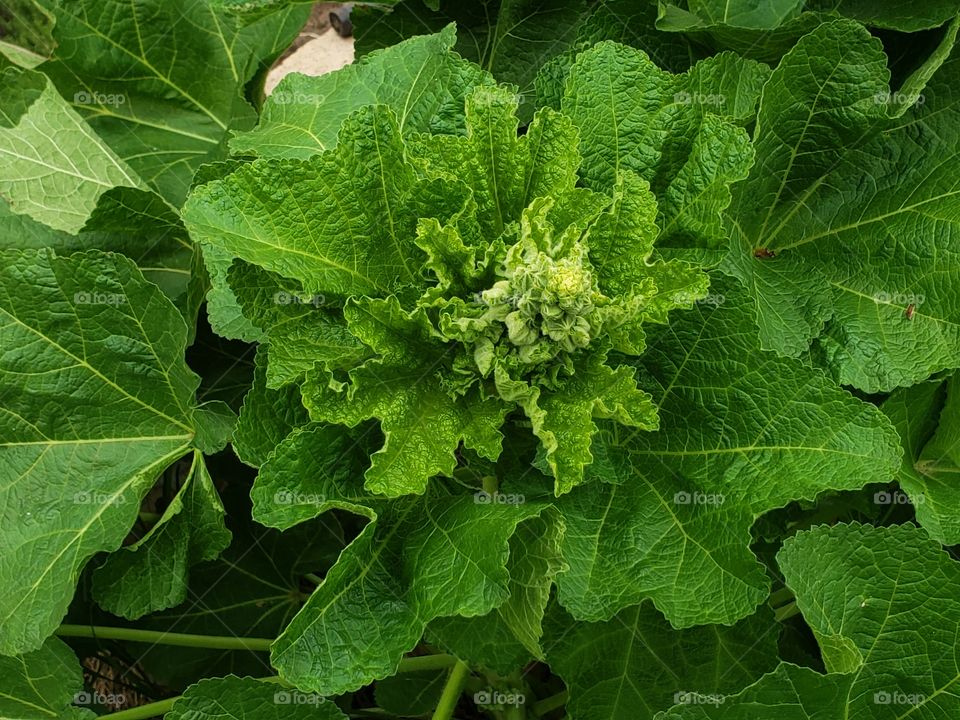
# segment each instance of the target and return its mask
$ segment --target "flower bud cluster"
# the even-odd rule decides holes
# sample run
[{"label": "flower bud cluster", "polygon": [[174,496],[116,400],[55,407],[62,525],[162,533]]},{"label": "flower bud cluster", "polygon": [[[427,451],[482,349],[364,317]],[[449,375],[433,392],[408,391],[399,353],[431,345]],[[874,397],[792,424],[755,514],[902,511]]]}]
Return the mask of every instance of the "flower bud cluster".
[{"label": "flower bud cluster", "polygon": [[[521,263],[506,265],[504,277],[480,295],[480,302],[487,307],[485,317],[503,324],[508,342],[515,347],[517,357],[522,364],[536,364],[551,359],[561,352],[573,352],[589,345],[600,325],[594,302],[596,290],[591,269],[583,252],[556,260],[545,252],[528,248]],[[500,339],[487,336],[488,340]]]}]

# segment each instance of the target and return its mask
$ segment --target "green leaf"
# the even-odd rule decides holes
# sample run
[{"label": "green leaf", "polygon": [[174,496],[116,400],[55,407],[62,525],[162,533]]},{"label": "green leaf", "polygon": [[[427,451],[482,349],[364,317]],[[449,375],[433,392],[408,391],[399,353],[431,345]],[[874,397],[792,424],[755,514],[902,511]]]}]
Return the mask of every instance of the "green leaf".
[{"label": "green leaf", "polygon": [[295,429],[279,443],[263,464],[251,491],[254,519],[264,525],[284,530],[335,507],[371,518],[375,516],[368,506],[374,499],[357,482],[369,464],[370,442],[365,435],[348,433],[342,426],[311,426]]},{"label": "green leaf", "polygon": [[350,333],[341,310],[323,295],[304,293],[300,285],[243,262],[235,262],[228,274],[228,282],[244,313],[263,333],[261,340],[270,361],[266,365],[266,382],[268,387],[276,388],[301,380],[306,372],[319,365],[328,370],[349,368],[363,361],[369,354],[364,345]]},{"label": "green leaf", "polygon": [[778,628],[769,610],[764,610],[731,626],[704,626],[677,631],[648,602],[623,610],[605,623],[576,622],[558,606],[553,606],[547,638],[547,659],[552,670],[565,681],[570,695],[566,708],[570,716],[585,720],[650,720],[679,700],[706,701],[739,689],[756,680],[776,664]]},{"label": "green leaf", "polygon": [[[146,616],[137,621],[137,626],[150,630],[203,635],[268,638],[277,637],[306,600],[308,583],[302,578],[305,572],[324,574],[336,559],[343,545],[343,531],[332,514],[281,533],[249,521],[249,503],[244,486],[224,493],[228,524],[233,536],[231,544],[217,560],[199,564],[190,572],[190,585],[186,601],[175,608]],[[136,646],[138,664],[158,682],[181,690],[199,678],[232,674],[262,677],[276,673],[270,666],[268,653],[213,649],[156,644]]]},{"label": "green leaf", "polygon": [[200,452],[195,452],[189,475],[173,500],[158,521],[142,539],[110,555],[93,573],[93,595],[99,605],[113,614],[131,619],[178,605],[186,599],[191,566],[217,557],[230,543],[230,534],[223,523],[224,510]]},{"label": "green leaf", "polygon": [[273,682],[265,682],[249,677],[230,676],[204,679],[189,687],[182,696],[175,701],[171,710],[164,716],[166,720],[343,720],[347,718],[333,701],[285,687]]},{"label": "green leaf", "polygon": [[[900,434],[904,451],[903,463],[897,478],[901,488],[906,493],[914,507],[918,521],[932,537],[949,546],[960,542],[960,518],[956,509],[960,500],[956,485],[957,476],[960,471],[960,394],[957,377],[953,376],[947,383],[936,380],[897,390],[883,403],[882,410],[888,415]],[[902,495],[886,492],[881,499],[887,502],[901,502]]]},{"label": "green leaf", "polygon": [[68,717],[68,707],[74,700],[75,695],[83,688],[83,679],[80,664],[71,649],[62,641],[57,638],[49,638],[37,649],[17,657],[0,656],[0,717],[22,720],[45,720]]},{"label": "green leaf", "polygon": [[517,95],[507,89],[480,87],[468,94],[466,102],[466,137],[424,138],[414,148],[414,153],[425,159],[429,170],[464,182],[472,189],[481,234],[489,239],[499,237],[509,223],[519,220],[522,212],[535,198],[550,197],[559,198],[574,189],[579,158],[575,151],[578,144],[577,130],[567,118],[547,108],[539,111],[524,135],[518,137]]},{"label": "green leaf", "polygon": [[657,68],[644,52],[614,43],[602,42],[579,55],[568,76],[561,108],[581,130],[583,162],[580,174],[588,188],[611,192],[621,171],[629,169],[651,184],[655,195],[661,199],[659,223],[665,237],[694,238],[705,244],[715,244],[726,235],[721,228],[721,213],[730,204],[730,185],[746,176],[754,158],[747,134],[733,123],[749,123],[767,73],[763,65],[725,53],[697,64],[686,75],[673,75]]},{"label": "green leaf", "polygon": [[661,2],[658,28],[662,30],[677,30],[688,31],[718,26],[725,26],[758,30],[771,30],[798,16],[805,5],[805,0],[686,0],[687,9]]},{"label": "green leaf", "polygon": [[210,288],[206,296],[206,310],[212,329],[221,337],[248,342],[257,342],[263,338],[263,331],[252,323],[244,314],[235,295],[228,282],[228,274],[234,260],[234,255],[220,247],[207,243],[196,243],[201,248],[204,264],[210,279]]},{"label": "green leaf", "polygon": [[199,381],[183,360],[187,331],[181,316],[156,285],[146,282],[134,264],[122,256],[92,252],[60,259],[47,251],[4,252],[0,273],[0,407],[0,503],[15,520],[0,528],[0,538],[7,551],[0,569],[0,620],[9,631],[0,636],[0,652],[13,653],[35,648],[53,631],[67,609],[80,569],[95,552],[117,548],[137,515],[140,500],[163,469],[187,452],[194,442],[193,396]]},{"label": "green leaf", "polygon": [[[0,230],[5,234],[7,248],[34,249],[50,248],[62,255],[93,249],[124,254],[136,262],[147,280],[159,286],[180,310],[192,332],[203,299],[204,281],[199,250],[190,240],[176,210],[153,192],[127,187],[114,187],[103,192],[91,214],[76,235],[54,230],[25,216],[12,215],[6,205],[0,205]],[[54,199],[50,210],[59,210],[61,199]]]},{"label": "green leaf", "polygon": [[875,2],[871,0],[815,0],[810,3],[813,8],[826,11],[832,11],[874,27],[884,28],[906,32],[914,32],[938,27],[957,15],[958,9],[956,3],[949,0],[923,0],[916,2],[905,0],[886,0],[882,2]]},{"label": "green leaf", "polygon": [[0,72],[0,97],[4,108],[0,117],[0,157],[4,158],[5,172],[0,184],[0,195],[10,203],[14,212],[27,215],[56,229],[74,233],[81,229],[94,210],[101,195],[114,186],[145,187],[136,173],[103,142],[57,92],[52,83],[40,73],[9,68]]},{"label": "green leaf", "polygon": [[955,690],[958,681],[955,668],[943,659],[951,656],[960,619],[955,590],[960,579],[956,562],[920,529],[909,525],[885,527],[840,524],[818,527],[787,540],[778,557],[789,587],[794,590],[801,611],[819,641],[828,673],[824,675],[786,663],[737,695],[713,706],[675,707],[663,716],[666,720],[693,719],[753,720],[759,707],[768,714],[786,720],[816,720],[841,717],[854,718],[950,717],[960,709]]},{"label": "green leaf", "polygon": [[463,204],[437,181],[416,181],[413,167],[406,161],[396,115],[386,107],[368,107],[351,115],[341,129],[340,144],[334,149],[308,160],[261,160],[242,166],[223,179],[200,186],[192,194],[182,213],[193,238],[279,274],[300,281],[306,294],[320,293],[332,299],[356,295],[384,296],[393,292],[411,296],[423,284],[418,272],[422,254],[411,241],[419,217],[448,208],[450,213],[458,211]]},{"label": "green leaf", "polygon": [[146,0],[132,4],[119,0],[80,0],[55,3],[57,52],[42,68],[100,138],[153,189],[179,208],[200,165],[223,157],[229,131],[251,127],[256,115],[243,96],[244,88],[261,66],[288,46],[309,15],[308,6],[290,6],[244,28],[236,18],[213,7],[210,3],[187,0]]},{"label": "green leaf", "polygon": [[[453,617],[434,620],[427,629],[430,638],[461,659],[486,667],[505,677],[532,658],[544,659],[541,643],[543,619],[555,575],[565,567],[559,553],[564,527],[555,513],[546,513],[521,523],[509,541],[510,553],[507,567],[510,575],[509,598],[496,609],[485,615],[475,618]],[[501,495],[505,499],[520,500],[519,495]]]},{"label": "green leaf", "polygon": [[238,418],[226,401],[218,400],[211,400],[197,406],[194,413],[196,434],[194,442],[194,446],[203,453],[212,454],[219,452],[224,449],[231,440],[233,431]]},{"label": "green leaf", "polygon": [[958,148],[957,58],[945,63],[924,91],[925,101],[899,119],[888,118],[888,71],[880,43],[855,22],[840,21],[824,25],[806,37],[785,57],[765,88],[754,139],[758,159],[748,179],[737,186],[731,213],[732,244],[726,267],[745,282],[754,296],[762,346],[793,357],[807,351],[840,382],[872,392],[913,384],[941,369],[955,367],[960,356],[960,303],[954,293],[957,244],[958,177],[947,169]]},{"label": "green leaf", "polygon": [[596,431],[595,419],[613,419],[622,425],[643,430],[656,430],[658,426],[657,409],[646,392],[637,388],[633,369],[627,366],[612,368],[602,362],[602,357],[591,355],[589,361],[578,363],[572,375],[561,382],[556,391],[543,393],[535,403],[524,403],[525,410],[533,425],[533,431],[541,441],[545,454],[545,460],[556,480],[555,492],[558,496],[571,490],[584,480],[584,469],[592,463],[591,447]]},{"label": "green leaf", "polygon": [[853,489],[892,478],[900,462],[898,437],[886,418],[876,409],[833,385],[821,372],[758,348],[750,298],[735,283],[716,280],[710,291],[714,301],[672,318],[671,325],[651,331],[646,353],[637,360],[641,387],[652,395],[661,415],[659,433],[602,433],[593,445],[605,447],[605,462],[588,469],[588,482],[555,502],[567,525],[562,556],[571,569],[558,577],[559,602],[579,620],[607,620],[622,609],[650,597],[676,628],[708,623],[729,624],[751,614],[767,594],[770,581],[750,549],[750,528],[757,517],[792,500],[813,499],[827,489]]},{"label": "green leaf", "polygon": [[534,82],[540,67],[550,59],[572,48],[581,22],[587,11],[587,3],[582,0],[483,0],[471,3],[444,3],[439,12],[432,11],[421,0],[407,0],[393,6],[386,15],[375,9],[359,8],[355,15],[357,54],[364,55],[375,49],[389,46],[412,35],[438,30],[453,21],[458,29],[456,52],[479,65],[502,82],[517,86],[521,98],[520,117],[522,122],[528,122],[533,112]]},{"label": "green leaf", "polygon": [[299,687],[326,695],[341,694],[395,673],[402,656],[417,644],[428,622],[438,617],[483,615],[509,599],[510,577],[507,567],[510,538],[520,523],[541,513],[543,504],[487,504],[470,495],[451,496],[438,492],[422,497],[407,497],[384,504],[375,517],[341,555],[324,580],[273,645],[271,659],[283,678]]},{"label": "green leaf", "polygon": [[464,398],[451,398],[437,367],[449,349],[441,343],[422,309],[406,314],[394,297],[386,300],[350,300],[344,312],[352,333],[379,355],[349,372],[351,383],[345,391],[330,387],[323,373],[310,373],[303,388],[304,401],[313,420],[338,423],[353,427],[366,420],[379,418],[385,441],[383,447],[373,455],[372,464],[366,474],[366,486],[370,491],[394,497],[409,493],[423,493],[430,477],[439,474],[450,476],[456,464],[455,452],[462,442],[485,457],[495,459],[500,453],[502,436],[499,430],[509,407],[495,399],[482,399],[476,389]]},{"label": "green leaf", "polygon": [[238,133],[230,142],[231,151],[238,154],[252,154],[264,157],[306,158],[336,146],[340,124],[353,112],[366,105],[378,104],[390,107],[397,113],[400,130],[405,134],[416,132],[455,134],[463,131],[463,97],[476,85],[492,85],[493,81],[489,74],[450,51],[456,40],[456,32],[452,24],[436,34],[413,38],[371,54],[335,72],[316,77],[295,73],[285,76],[264,104],[259,124],[255,130]]},{"label": "green leaf", "polygon": [[242,461],[254,467],[260,467],[277,445],[295,429],[309,423],[309,415],[302,403],[299,385],[291,384],[278,389],[272,389],[267,386],[266,371],[266,348],[258,348],[256,356],[253,385],[245,396],[233,439],[234,450]]}]

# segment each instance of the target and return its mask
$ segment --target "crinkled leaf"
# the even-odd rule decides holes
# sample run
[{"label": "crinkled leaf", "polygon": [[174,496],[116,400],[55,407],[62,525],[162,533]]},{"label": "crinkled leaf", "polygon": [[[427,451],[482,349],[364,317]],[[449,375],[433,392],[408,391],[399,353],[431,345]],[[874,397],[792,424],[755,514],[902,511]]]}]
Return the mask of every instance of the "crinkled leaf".
[{"label": "crinkled leaf", "polygon": [[466,137],[425,138],[415,146],[414,153],[422,157],[430,170],[461,180],[472,189],[481,235],[490,239],[498,237],[509,223],[520,220],[521,212],[536,198],[545,197],[558,198],[573,189],[579,160],[576,150],[578,143],[577,130],[567,118],[549,109],[540,110],[525,134],[518,138],[517,96],[503,87],[492,88],[480,87],[469,93],[466,102]]},{"label": "crinkled leaf", "polygon": [[572,47],[577,37],[578,28],[588,9],[585,0],[480,0],[476,2],[445,2],[438,11],[430,10],[422,0],[406,0],[394,5],[386,15],[375,9],[361,8],[355,15],[357,54],[365,54],[377,48],[386,47],[413,35],[439,30],[448,23],[455,22],[458,29],[456,52],[493,74],[500,82],[509,83],[517,87],[521,98],[520,117],[523,122],[529,121],[534,105],[534,82],[540,67],[550,59],[565,52]]},{"label": "crinkled leaf", "polygon": [[904,451],[903,463],[897,478],[901,488],[909,497],[915,509],[918,522],[934,537],[946,545],[960,543],[960,514],[957,510],[960,497],[957,486],[957,480],[960,473],[960,392],[956,375],[946,383],[936,380],[897,390],[883,403],[882,408],[894,424],[900,434]]},{"label": "crinkled leaf", "polygon": [[184,218],[193,238],[289,278],[300,281],[306,294],[320,293],[331,299],[355,295],[383,296],[393,292],[410,295],[423,284],[418,272],[422,254],[411,241],[418,217],[458,211],[464,202],[438,181],[416,181],[413,168],[406,160],[395,113],[384,106],[363,108],[343,123],[338,147],[308,160],[263,159],[241,167],[223,179],[200,186],[192,194],[184,209]]},{"label": "crinkled leaf", "polygon": [[224,524],[224,510],[203,459],[199,453],[195,452],[192,466],[186,480],[159,520],[143,538],[111,555],[94,571],[92,592],[99,605],[114,614],[131,619],[178,605],[186,599],[191,566],[217,557],[230,543],[230,534]]},{"label": "crinkled leaf", "polygon": [[508,567],[509,541],[518,524],[541,513],[543,506],[533,503],[518,505],[478,503],[474,496],[432,493],[425,497],[406,497],[383,505],[376,516],[340,556],[337,562],[272,647],[271,661],[285,679],[301,688],[333,696],[395,673],[402,656],[416,645],[424,631],[426,623],[438,617],[483,615],[507,600],[511,591]]},{"label": "crinkled leaf", "polygon": [[545,454],[545,460],[557,482],[555,491],[558,496],[569,491],[584,480],[584,470],[593,460],[591,446],[597,431],[594,419],[613,419],[623,425],[644,430],[658,429],[657,410],[649,394],[637,387],[633,368],[626,366],[611,368],[594,355],[589,362],[578,363],[572,376],[563,380],[556,391],[542,393],[536,402],[525,404],[525,410],[532,421],[533,431],[541,441]]},{"label": "crinkled leaf", "polygon": [[721,213],[730,204],[730,184],[745,177],[754,157],[747,134],[733,123],[749,122],[767,73],[763,65],[726,54],[702,61],[684,75],[673,75],[657,68],[644,52],[605,41],[579,55],[567,79],[562,109],[580,129],[583,160],[581,175],[588,188],[612,191],[620,171],[628,168],[650,183],[660,202],[660,224],[665,236],[695,237],[710,245],[724,236],[721,227]]},{"label": "crinkled leaf", "polygon": [[233,439],[234,450],[242,461],[255,467],[261,466],[275,447],[295,429],[309,422],[309,415],[301,400],[300,388],[294,383],[278,389],[272,389],[267,386],[266,373],[266,348],[259,348],[256,355],[253,385],[245,396]]},{"label": "crinkled leaf", "polygon": [[587,470],[592,481],[556,501],[567,526],[562,554],[570,569],[558,578],[560,603],[579,620],[606,620],[625,607],[649,597],[677,628],[712,622],[729,624],[752,613],[768,592],[769,580],[750,549],[750,528],[757,517],[792,500],[812,499],[827,489],[856,489],[867,483],[889,481],[899,464],[898,437],[881,412],[833,385],[821,372],[759,349],[748,296],[732,282],[715,282],[711,292],[724,300],[713,305],[703,304],[672,319],[670,326],[651,330],[647,352],[637,360],[641,387],[651,393],[660,415],[660,432],[600,436],[594,445],[607,445],[606,462]]},{"label": "crinkled leaf", "polygon": [[244,313],[263,333],[261,339],[269,360],[266,364],[266,381],[269,388],[278,388],[302,379],[305,373],[318,364],[326,369],[349,368],[363,361],[369,353],[363,344],[350,333],[340,309],[323,295],[303,293],[300,283],[287,280],[255,266],[236,261],[228,274],[228,281]]},{"label": "crinkled leaf", "polygon": [[960,298],[957,294],[958,175],[949,169],[960,142],[956,89],[960,63],[956,58],[945,64],[924,91],[926,101],[898,120],[887,119],[888,73],[880,43],[855,22],[839,21],[824,25],[806,37],[785,57],[765,88],[754,139],[759,161],[748,179],[738,185],[731,213],[734,239],[727,265],[752,290],[762,345],[789,356],[805,352],[812,341],[813,358],[828,367],[838,381],[872,392],[912,384],[943,368],[956,366],[960,353]]},{"label": "crinkled leaf", "polygon": [[438,368],[449,348],[437,341],[424,311],[405,313],[394,297],[387,300],[350,300],[344,310],[352,333],[370,347],[379,356],[350,371],[350,384],[344,391],[330,387],[323,373],[310,373],[304,386],[304,402],[314,420],[344,424],[352,427],[368,419],[379,418],[385,441],[383,447],[372,456],[372,464],[366,475],[368,490],[392,496],[423,492],[430,477],[439,474],[450,476],[456,464],[455,452],[461,443],[494,460],[500,453],[502,437],[499,429],[509,408],[495,399],[481,399],[476,391],[463,398],[451,398]]},{"label": "crinkled leaf", "polygon": [[510,575],[509,598],[496,609],[485,615],[474,618],[454,617],[437,619],[430,623],[428,633],[431,638],[461,659],[483,666],[505,676],[534,658],[544,659],[541,643],[543,619],[555,575],[564,567],[560,555],[560,543],[564,528],[556,514],[545,513],[520,524],[509,542],[510,553],[507,567]]},{"label": "crinkled leaf", "polygon": [[61,259],[46,251],[5,252],[0,272],[0,445],[3,457],[0,505],[13,521],[2,526],[2,543],[7,550],[0,561],[0,619],[7,631],[0,638],[0,651],[10,653],[36,648],[65,614],[80,569],[95,552],[117,548],[136,517],[140,501],[161,471],[194,443],[193,395],[199,381],[183,361],[187,331],[180,314],[156,286],[145,281],[136,266],[124,257],[93,252]]},{"label": "crinkled leaf", "polygon": [[210,286],[206,298],[206,310],[212,328],[221,337],[249,342],[257,342],[263,338],[263,331],[257,327],[244,315],[236,297],[228,282],[229,270],[234,260],[234,255],[221,247],[207,243],[197,243],[201,248],[204,264],[210,279]]},{"label": "crinkled leaf", "polygon": [[296,429],[275,448],[261,468],[251,492],[254,519],[261,524],[284,530],[336,507],[373,518],[373,513],[368,507],[373,500],[359,481],[369,464],[370,440],[367,433],[351,433],[341,426],[312,426]]},{"label": "crinkled leaf", "polygon": [[231,151],[268,157],[306,158],[333,147],[342,121],[354,111],[366,105],[377,104],[389,106],[396,111],[402,133],[423,132],[455,134],[463,131],[463,101],[468,91],[478,85],[493,85],[490,75],[450,51],[457,37],[454,27],[449,26],[436,34],[413,38],[371,54],[335,72],[315,77],[293,73],[284,77],[265,103],[257,129],[237,134],[230,142]]}]

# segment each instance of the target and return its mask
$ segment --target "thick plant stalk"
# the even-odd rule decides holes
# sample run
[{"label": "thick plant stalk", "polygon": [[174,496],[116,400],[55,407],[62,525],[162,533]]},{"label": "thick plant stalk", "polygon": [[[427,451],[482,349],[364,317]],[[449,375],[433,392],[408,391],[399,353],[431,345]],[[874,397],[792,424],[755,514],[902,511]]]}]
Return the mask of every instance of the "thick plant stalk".
[{"label": "thick plant stalk", "polygon": [[445,685],[439,701],[431,720],[450,720],[463,689],[469,677],[469,667],[461,661],[457,660],[452,669]]}]

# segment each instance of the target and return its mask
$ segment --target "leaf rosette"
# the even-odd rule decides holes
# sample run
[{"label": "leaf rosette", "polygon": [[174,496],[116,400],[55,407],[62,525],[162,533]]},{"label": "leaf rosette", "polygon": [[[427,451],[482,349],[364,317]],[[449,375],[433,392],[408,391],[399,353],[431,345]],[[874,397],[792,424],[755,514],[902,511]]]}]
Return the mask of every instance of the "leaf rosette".
[{"label": "leaf rosette", "polygon": [[[246,315],[264,331],[269,357],[304,357],[296,373],[266,374],[269,387],[303,379],[303,399],[313,421],[355,426],[372,418],[380,421],[385,440],[365,475],[368,490],[391,496],[424,492],[432,475],[452,476],[461,445],[492,461],[500,455],[504,422],[528,422],[539,441],[558,496],[582,482],[599,419],[647,430],[657,428],[657,411],[649,395],[637,388],[632,368],[618,359],[644,351],[643,322],[663,322],[669,309],[688,306],[706,293],[706,275],[684,262],[652,259],[658,207],[648,183],[629,171],[620,172],[611,195],[578,187],[579,132],[570,119],[547,107],[538,112],[524,134],[519,133],[518,98],[511,88],[480,86],[467,95],[464,135],[404,134],[395,111],[384,105],[364,107],[344,120],[336,148],[305,160],[260,159],[196,190],[183,213],[195,237],[239,257],[229,276]],[[293,281],[302,296],[333,298],[332,307],[263,308],[271,289],[287,289]],[[331,335],[331,325],[343,327],[356,342],[338,342],[341,353],[316,339]],[[323,216],[314,204],[327,192]]]}]

